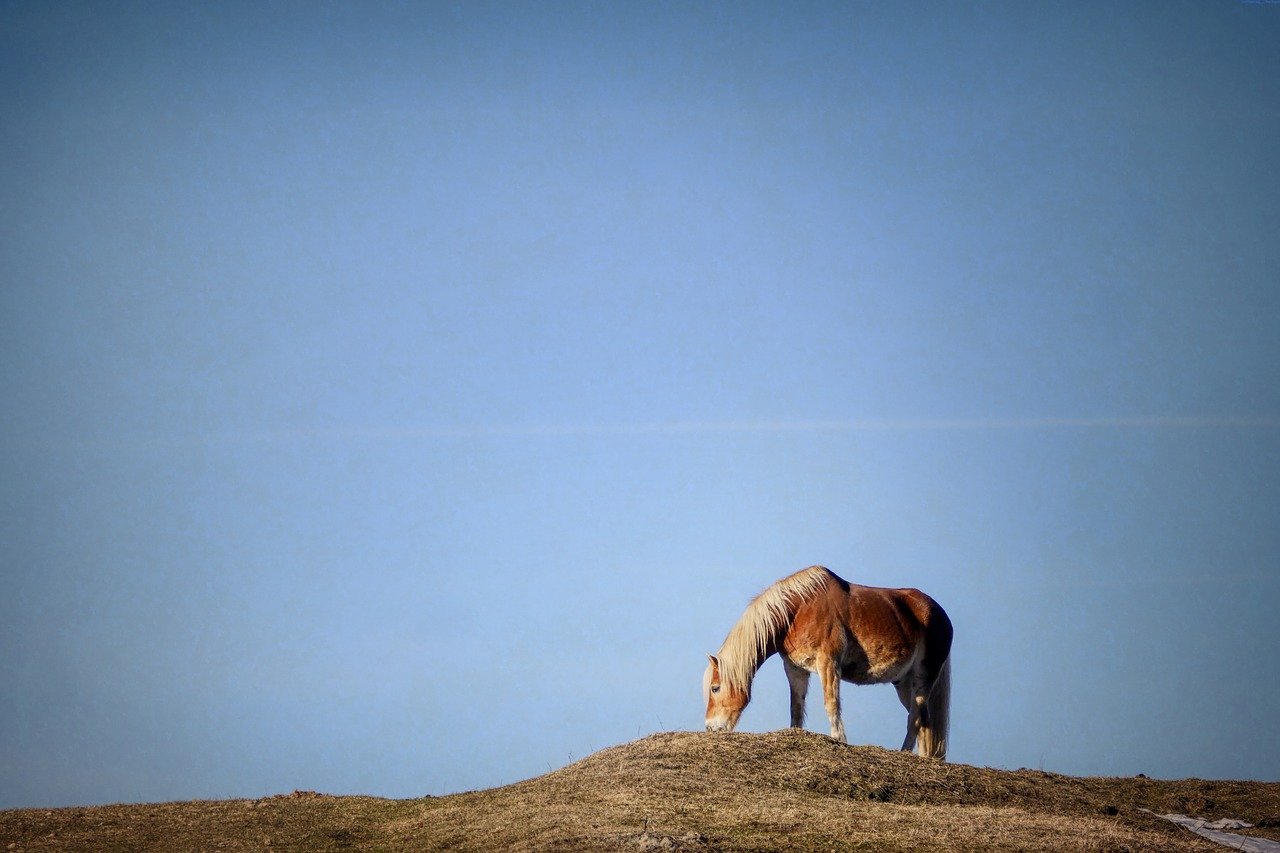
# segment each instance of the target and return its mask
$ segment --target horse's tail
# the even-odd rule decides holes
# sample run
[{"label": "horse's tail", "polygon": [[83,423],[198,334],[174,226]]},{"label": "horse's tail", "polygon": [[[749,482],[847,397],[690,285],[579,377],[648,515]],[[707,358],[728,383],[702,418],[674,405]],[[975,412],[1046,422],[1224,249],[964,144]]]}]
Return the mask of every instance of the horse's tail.
[{"label": "horse's tail", "polygon": [[923,756],[945,760],[946,756],[949,725],[950,693],[950,661],[948,657],[939,671],[926,702],[926,712],[921,722],[927,721],[927,725],[922,725],[919,734],[919,752]]}]

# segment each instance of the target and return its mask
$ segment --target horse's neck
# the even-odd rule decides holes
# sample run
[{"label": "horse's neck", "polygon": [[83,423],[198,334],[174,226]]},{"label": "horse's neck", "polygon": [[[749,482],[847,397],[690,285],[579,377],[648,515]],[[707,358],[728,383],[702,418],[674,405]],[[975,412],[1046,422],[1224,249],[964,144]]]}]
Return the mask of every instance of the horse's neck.
[{"label": "horse's neck", "polygon": [[746,673],[748,680],[753,677],[766,660],[778,651],[779,643],[775,640],[769,640],[763,649],[747,649],[727,645],[720,651],[720,659],[731,668],[739,672]]},{"label": "horse's neck", "polygon": [[819,566],[813,566],[777,582],[754,599],[726,639],[722,652],[732,661],[729,681],[747,690],[751,680],[762,663],[780,648],[801,603],[808,600],[833,583],[843,583],[828,570]]},{"label": "horse's neck", "polygon": [[729,675],[730,679],[739,682],[737,686],[749,693],[755,674],[765,661],[779,650],[791,620],[788,613],[788,618],[776,626],[760,626],[744,621],[734,627],[720,651],[721,671]]}]

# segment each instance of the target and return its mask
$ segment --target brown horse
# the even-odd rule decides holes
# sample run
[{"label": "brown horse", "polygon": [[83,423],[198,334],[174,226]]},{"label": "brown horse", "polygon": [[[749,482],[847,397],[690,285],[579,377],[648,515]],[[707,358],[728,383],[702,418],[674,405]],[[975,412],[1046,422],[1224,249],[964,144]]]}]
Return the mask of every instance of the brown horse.
[{"label": "brown horse", "polygon": [[781,654],[790,687],[792,727],[803,727],[805,698],[811,672],[819,673],[833,738],[845,742],[839,695],[841,679],[856,684],[893,683],[908,714],[904,751],[911,751],[918,742],[921,755],[945,760],[950,698],[949,655],[953,630],[947,614],[933,599],[916,589],[887,589],[850,584],[823,566],[814,566],[780,580],[758,595],[729,633],[717,656],[712,654],[704,678],[707,731],[732,731],[750,699],[751,682],[762,663],[776,652]]}]

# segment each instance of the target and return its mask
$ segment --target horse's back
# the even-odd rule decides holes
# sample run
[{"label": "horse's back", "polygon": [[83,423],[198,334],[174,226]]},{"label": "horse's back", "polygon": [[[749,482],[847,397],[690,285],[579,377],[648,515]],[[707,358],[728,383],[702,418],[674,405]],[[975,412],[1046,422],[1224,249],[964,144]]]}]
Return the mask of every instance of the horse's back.
[{"label": "horse's back", "polygon": [[851,627],[860,627],[869,632],[887,633],[898,630],[911,637],[926,630],[931,623],[949,621],[940,605],[929,596],[916,588],[884,588],[849,584],[848,592]]},{"label": "horse's back", "polygon": [[799,606],[784,645],[789,656],[804,667],[820,650],[835,655],[842,661],[842,679],[855,683],[870,684],[896,680],[915,661],[921,661],[929,671],[937,672],[949,653],[951,628],[946,612],[930,597],[919,590],[872,587],[840,581]]}]

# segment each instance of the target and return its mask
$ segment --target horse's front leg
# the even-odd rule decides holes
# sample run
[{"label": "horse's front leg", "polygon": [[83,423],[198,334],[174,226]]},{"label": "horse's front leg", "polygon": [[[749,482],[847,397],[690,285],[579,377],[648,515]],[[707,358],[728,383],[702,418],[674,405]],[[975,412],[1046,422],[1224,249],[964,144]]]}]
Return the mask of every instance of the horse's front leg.
[{"label": "horse's front leg", "polygon": [[841,715],[840,692],[840,666],[833,657],[822,655],[817,660],[816,668],[821,679],[824,693],[824,702],[831,726],[831,737],[841,742],[847,742]]},{"label": "horse's front leg", "polygon": [[790,689],[791,726],[797,728],[803,728],[805,716],[805,703],[810,677],[810,672],[796,664],[784,655],[783,662]]}]

